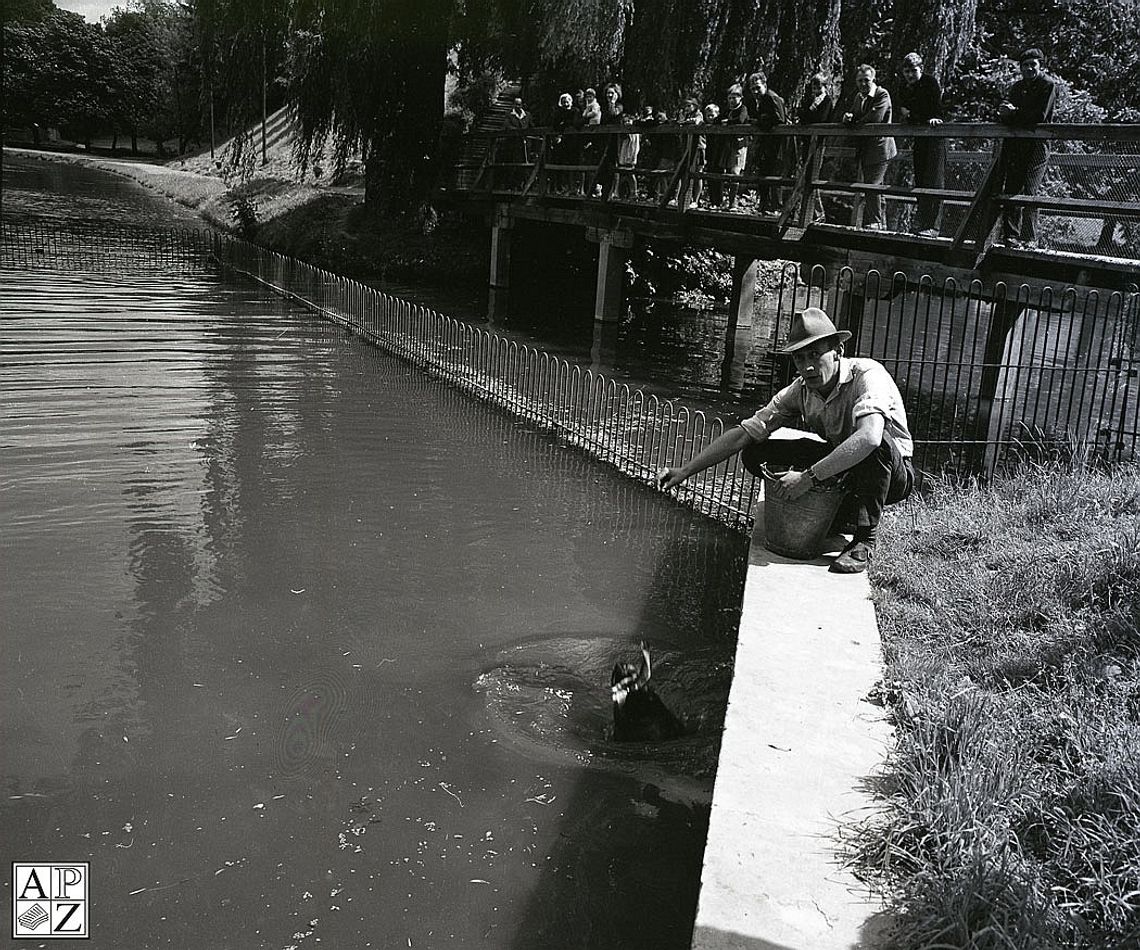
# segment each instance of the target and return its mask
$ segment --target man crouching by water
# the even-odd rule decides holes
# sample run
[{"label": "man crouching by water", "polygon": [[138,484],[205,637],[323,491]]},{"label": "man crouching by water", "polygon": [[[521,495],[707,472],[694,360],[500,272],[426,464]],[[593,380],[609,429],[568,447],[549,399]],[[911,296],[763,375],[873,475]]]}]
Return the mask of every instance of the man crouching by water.
[{"label": "man crouching by water", "polygon": [[[658,478],[659,487],[670,490],[691,476],[741,451],[744,466],[757,475],[763,463],[791,468],[778,479],[784,496],[793,501],[816,485],[846,473],[855,530],[853,539],[833,562],[829,570],[839,573],[865,572],[874,550],[882,508],[907,498],[914,486],[913,445],[900,392],[885,367],[872,359],[844,357],[844,343],[852,334],[836,328],[824,310],[810,307],[793,317],[787,345],[779,352],[792,357],[798,377],[755,414],[724,433],[682,467],[665,469]],[[825,439],[771,439],[772,432],[786,426],[804,429]]]}]

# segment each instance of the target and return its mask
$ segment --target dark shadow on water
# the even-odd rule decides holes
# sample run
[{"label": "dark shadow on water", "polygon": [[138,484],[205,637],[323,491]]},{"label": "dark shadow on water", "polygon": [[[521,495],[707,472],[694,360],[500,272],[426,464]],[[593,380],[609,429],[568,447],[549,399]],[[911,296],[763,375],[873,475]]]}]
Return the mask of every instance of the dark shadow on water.
[{"label": "dark shadow on water", "polygon": [[[679,950],[689,947],[696,913],[715,766],[731,674],[731,644],[724,645],[719,685],[709,683],[718,673],[702,670],[703,654],[697,651],[695,670],[682,655],[657,664],[663,683],[658,691],[694,733],[672,743],[622,745],[600,737],[590,745],[597,754],[583,770],[565,800],[557,844],[550,854],[549,868],[527,900],[519,926],[508,944],[514,950],[573,948]],[[667,546],[657,565],[653,592],[647,592],[640,627],[611,659],[625,659],[636,653],[637,636],[666,638],[669,603],[653,602],[664,590],[668,600],[695,602],[705,622],[723,622],[726,602],[717,600],[698,570],[678,576],[679,544]],[[609,728],[607,679],[595,687],[605,699],[592,727],[600,732]],[[696,711],[708,694],[719,690],[717,709]],[[667,669],[672,663],[677,677],[672,683]]]}]

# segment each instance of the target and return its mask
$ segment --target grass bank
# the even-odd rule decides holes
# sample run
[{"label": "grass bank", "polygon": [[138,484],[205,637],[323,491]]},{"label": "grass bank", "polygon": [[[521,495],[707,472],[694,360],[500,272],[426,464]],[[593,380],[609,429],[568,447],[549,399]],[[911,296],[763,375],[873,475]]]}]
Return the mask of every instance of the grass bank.
[{"label": "grass bank", "polygon": [[899,732],[883,778],[884,811],[849,832],[848,847],[857,868],[898,913],[900,947],[1124,950],[1140,946],[1140,465],[1098,470],[1083,466],[1031,466],[988,486],[941,486],[888,521],[871,581],[888,660],[883,689]]}]

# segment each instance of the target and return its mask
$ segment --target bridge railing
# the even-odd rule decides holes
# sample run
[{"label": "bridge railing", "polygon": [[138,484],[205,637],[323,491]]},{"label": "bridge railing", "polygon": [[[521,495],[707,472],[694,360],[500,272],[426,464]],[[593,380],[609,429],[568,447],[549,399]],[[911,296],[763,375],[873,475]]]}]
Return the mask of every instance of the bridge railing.
[{"label": "bridge railing", "polygon": [[[592,127],[587,130],[563,131],[542,128],[484,133],[488,146],[480,163],[456,165],[444,189],[458,195],[564,203],[599,203],[627,211],[656,208],[665,213],[722,215],[726,227],[738,216],[760,215],[773,221],[781,234],[797,234],[809,226],[862,227],[867,197],[878,194],[885,203],[889,231],[916,230],[915,211],[919,201],[936,207],[937,233],[920,239],[986,248],[994,239],[1002,212],[1025,208],[1038,218],[1037,239],[1055,250],[1129,260],[1140,260],[1140,125],[1047,124],[1029,130],[995,124],[945,124],[940,126],[890,125],[851,127],[837,124],[771,127],[673,124]],[[1041,143],[1046,153],[1044,177],[1035,194],[1007,193],[1002,169],[1026,143]],[[898,148],[880,185],[860,182],[854,154],[861,141],[891,136]],[[933,140],[944,144],[945,173],[942,187],[915,187],[914,143]],[[740,175],[729,173],[731,152],[747,147],[747,161]]]}]

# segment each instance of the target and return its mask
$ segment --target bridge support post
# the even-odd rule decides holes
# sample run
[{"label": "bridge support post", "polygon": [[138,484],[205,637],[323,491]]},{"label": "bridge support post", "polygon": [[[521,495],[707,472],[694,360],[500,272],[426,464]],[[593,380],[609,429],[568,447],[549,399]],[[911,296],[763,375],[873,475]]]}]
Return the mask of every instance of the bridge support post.
[{"label": "bridge support post", "polygon": [[624,274],[629,250],[633,244],[632,232],[591,228],[587,232],[587,239],[598,243],[598,266],[594,318],[599,322],[617,322],[622,317],[624,297]]},{"label": "bridge support post", "polygon": [[734,258],[733,267],[732,290],[729,304],[727,333],[731,339],[738,327],[752,327],[758,265],[757,258],[743,253],[737,253]]},{"label": "bridge support post", "polygon": [[491,230],[490,267],[488,305],[488,319],[493,321],[505,312],[509,293],[511,254],[511,234],[514,224],[506,207],[501,205],[495,208]]},{"label": "bridge support post", "polygon": [[977,432],[985,438],[982,475],[992,474],[1000,456],[1002,431],[1008,423],[1004,409],[1006,401],[1016,401],[1017,366],[1020,362],[1020,346],[1024,333],[1019,334],[1015,332],[1024,316],[1026,306],[1024,301],[1001,299],[994,302],[985,344],[978,399]]}]

